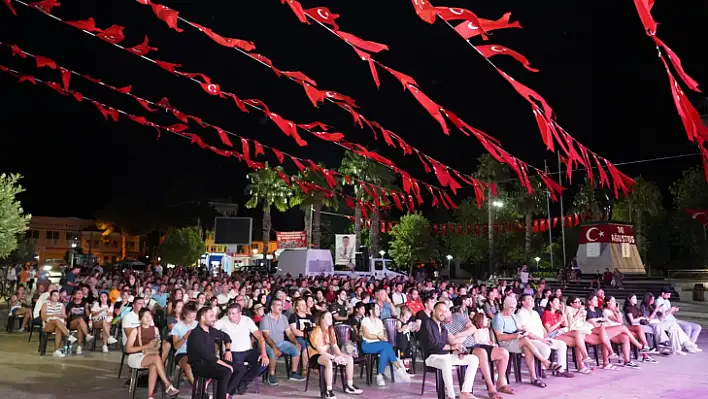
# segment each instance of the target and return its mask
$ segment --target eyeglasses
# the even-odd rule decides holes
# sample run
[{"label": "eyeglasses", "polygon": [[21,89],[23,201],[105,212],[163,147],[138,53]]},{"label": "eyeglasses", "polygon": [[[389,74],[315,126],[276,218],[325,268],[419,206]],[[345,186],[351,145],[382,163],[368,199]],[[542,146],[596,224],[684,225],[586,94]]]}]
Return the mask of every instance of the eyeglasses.
[{"label": "eyeglasses", "polygon": [[581,303],[581,301],[580,300],[577,300],[573,301],[573,303]]}]

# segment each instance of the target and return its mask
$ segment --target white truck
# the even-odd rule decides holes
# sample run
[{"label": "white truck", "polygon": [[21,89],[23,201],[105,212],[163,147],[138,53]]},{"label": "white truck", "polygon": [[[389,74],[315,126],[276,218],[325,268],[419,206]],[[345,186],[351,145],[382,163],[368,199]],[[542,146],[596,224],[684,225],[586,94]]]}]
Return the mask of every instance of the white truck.
[{"label": "white truck", "polygon": [[287,249],[281,253],[278,259],[278,269],[275,275],[282,275],[289,274],[294,277],[301,275],[305,276],[336,275],[357,278],[373,276],[376,279],[393,278],[402,276],[406,278],[406,274],[392,269],[392,260],[383,258],[369,258],[368,264],[358,264],[352,268],[338,266],[334,267],[330,250],[314,249]]}]

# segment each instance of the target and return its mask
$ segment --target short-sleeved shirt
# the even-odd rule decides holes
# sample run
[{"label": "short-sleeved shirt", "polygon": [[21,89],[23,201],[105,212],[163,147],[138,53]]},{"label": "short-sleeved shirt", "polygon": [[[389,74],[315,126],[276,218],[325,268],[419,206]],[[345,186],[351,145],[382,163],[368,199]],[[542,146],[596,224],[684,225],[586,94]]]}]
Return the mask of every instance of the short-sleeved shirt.
[{"label": "short-sleeved shirt", "polygon": [[331,311],[333,315],[337,315],[341,317],[347,317],[349,312],[349,308],[347,304],[347,302],[341,303],[337,300],[330,307],[330,311]]},{"label": "short-sleeved shirt", "polygon": [[514,333],[518,331],[518,324],[513,316],[506,316],[499,312],[495,316],[492,320],[492,327],[496,332],[500,332],[506,334],[510,334]]},{"label": "short-sleeved shirt", "polygon": [[543,338],[545,335],[545,331],[543,326],[542,321],[539,315],[536,311],[532,310],[528,310],[524,308],[518,310],[516,316],[516,320],[519,326],[524,328],[527,331],[537,337]]},{"label": "short-sleeved shirt", "polygon": [[596,319],[600,319],[604,318],[603,312],[602,309],[596,307],[594,310],[592,310],[588,308],[586,310],[586,320]]},{"label": "short-sleeved shirt", "polygon": [[259,326],[261,331],[269,331],[269,336],[276,345],[286,340],[285,331],[289,328],[289,324],[286,315],[281,314],[278,319],[273,318],[272,313],[268,313],[262,317],[261,321]]},{"label": "short-sleeved shirt", "polygon": [[296,324],[296,328],[300,331],[304,331],[313,325],[312,319],[308,316],[302,317],[295,313],[290,315],[288,320],[289,324]]},{"label": "short-sleeved shirt", "polygon": [[392,296],[392,301],[395,306],[406,303],[407,299],[406,294],[402,293],[393,293]]},{"label": "short-sleeved shirt", "polygon": [[258,328],[255,323],[250,317],[242,315],[238,324],[231,322],[226,315],[215,322],[214,327],[215,328],[222,331],[228,335],[232,339],[231,348],[231,352],[244,352],[249,350],[252,348],[250,336],[252,333],[258,330]]},{"label": "short-sleeved shirt", "polygon": [[499,313],[500,310],[498,305],[495,303],[489,303],[488,301],[484,303],[483,308],[485,314],[490,314],[494,316]]},{"label": "short-sleeved shirt", "polygon": [[74,289],[75,287],[67,283],[75,283],[76,281],[76,276],[73,272],[68,272],[66,278],[67,284],[63,287],[67,293],[69,295],[73,294]]},{"label": "short-sleeved shirt", "polygon": [[[456,334],[466,329],[467,324],[468,326],[469,319],[462,314],[458,313],[453,313],[450,323],[443,323],[449,334]],[[469,335],[463,343],[463,346],[468,348],[475,345],[473,335]]]},{"label": "short-sleeved shirt", "polygon": [[417,300],[409,300],[407,303],[408,308],[411,310],[412,314],[416,315],[419,312],[423,310],[424,306],[421,300],[419,299]]},{"label": "short-sleeved shirt", "polygon": [[430,318],[427,313],[423,310],[421,310],[415,314],[415,319],[417,320],[421,320],[419,321],[424,322],[428,319],[430,319]]},{"label": "short-sleeved shirt", "polygon": [[125,345],[127,341],[127,337],[125,334],[125,328],[135,328],[140,326],[140,322],[139,318],[137,314],[131,310],[126,314],[122,318],[121,325],[123,345]]},{"label": "short-sleeved shirt", "polygon": [[88,318],[86,312],[85,305],[83,301],[77,305],[73,300],[66,306],[67,313],[67,317],[69,322],[73,321],[73,320],[82,318],[86,321]]},{"label": "short-sleeved shirt", "polygon": [[384,306],[380,307],[380,318],[383,319],[389,318],[393,316],[393,311],[390,303],[385,301]]},{"label": "short-sleeved shirt", "polygon": [[561,320],[563,316],[561,313],[548,310],[545,310],[541,318],[544,325],[548,324],[549,325],[553,325],[557,323]]},{"label": "short-sleeved shirt", "polygon": [[658,297],[655,302],[655,306],[664,314],[664,320],[671,321],[672,321],[676,320],[673,314],[669,314],[670,308],[671,310],[671,305],[670,301],[661,297]]},{"label": "short-sleeved shirt", "polygon": [[[180,322],[174,325],[169,335],[179,338],[177,339],[182,339],[187,333],[197,327],[198,323],[195,319],[191,325],[187,325],[183,322]],[[187,354],[187,347],[186,342],[174,352],[176,355],[183,354]]]}]

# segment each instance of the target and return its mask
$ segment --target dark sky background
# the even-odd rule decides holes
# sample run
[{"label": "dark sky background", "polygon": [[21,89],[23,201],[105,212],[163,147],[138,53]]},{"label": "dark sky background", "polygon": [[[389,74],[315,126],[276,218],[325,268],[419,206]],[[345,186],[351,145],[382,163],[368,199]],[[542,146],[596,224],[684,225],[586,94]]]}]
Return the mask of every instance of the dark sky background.
[{"label": "dark sky background", "polygon": [[[697,152],[687,139],[672,101],[667,78],[650,39],[644,35],[632,1],[437,0],[434,5],[468,7],[483,18],[496,19],[508,10],[525,28],[496,31],[489,43],[503,44],[526,55],[540,71],[534,75],[508,56],[493,59],[507,73],[538,91],[555,108],[560,124],[588,147],[616,163]],[[92,105],[65,98],[47,88],[15,83],[10,76],[0,76],[1,171],[22,173],[27,192],[20,197],[27,211],[38,215],[91,217],[113,197],[134,196],[152,207],[161,207],[174,197],[187,196],[204,199],[230,197],[243,204],[246,168],[235,160],[226,160],[166,133],[157,141],[155,131],[127,120],[107,123]],[[476,158],[485,152],[477,142],[454,131],[446,138],[437,124],[393,78],[381,69],[382,89],[375,89],[367,64],[358,60],[352,49],[318,25],[301,25],[288,7],[275,0],[243,1],[162,1],[180,11],[182,17],[212,28],[221,35],[255,41],[257,51],[271,58],[282,70],[300,70],[318,82],[320,88],[335,90],[355,98],[365,116],[380,123],[426,153],[461,171],[474,172]],[[362,38],[388,44],[391,50],[375,56],[383,63],[414,77],[426,93],[473,125],[500,139],[506,150],[537,167],[556,157],[546,152],[529,107],[491,67],[440,20],[431,27],[416,16],[409,0],[302,1],[303,7],[326,6],[340,15],[339,27]],[[301,149],[257,113],[242,114],[231,103],[206,95],[197,85],[17,3],[18,18],[0,6],[0,41],[19,44],[26,51],[51,57],[58,63],[120,87],[131,83],[135,94],[155,101],[166,95],[174,106],[229,130],[336,168],[343,154],[340,148],[303,135],[310,145]],[[126,46],[138,45],[146,33],[158,51],[150,57],[183,65],[182,71],[206,73],[223,88],[243,98],[261,98],[274,111],[300,124],[321,119],[351,140],[376,149],[416,176],[437,184],[433,175],[425,176],[418,161],[373,140],[370,131],[354,127],[348,114],[330,103],[314,110],[301,87],[285,79],[277,79],[271,71],[242,55],[221,46],[183,23],[184,33],[177,33],[155,18],[150,8],[129,0],[67,0],[53,13],[69,21],[94,17],[101,29],[115,23],[126,26]],[[657,2],[653,15],[661,23],[658,35],[681,56],[686,71],[702,84],[708,85],[704,28],[708,12],[705,0],[662,1]],[[676,160],[620,167],[624,173],[657,181],[664,190],[687,167],[701,163],[698,156]],[[142,109],[130,99],[74,77],[72,87],[100,101],[139,114]],[[46,69],[36,71],[32,62],[11,57],[8,49],[1,48],[0,63],[26,72],[59,81],[59,73]],[[276,230],[296,229],[302,216],[298,212],[276,218]],[[216,146],[219,140],[214,130],[192,130]],[[154,121],[170,125],[175,119],[158,114]],[[455,199],[459,202],[473,191],[464,189]],[[581,182],[582,175],[576,172],[574,182]]]}]

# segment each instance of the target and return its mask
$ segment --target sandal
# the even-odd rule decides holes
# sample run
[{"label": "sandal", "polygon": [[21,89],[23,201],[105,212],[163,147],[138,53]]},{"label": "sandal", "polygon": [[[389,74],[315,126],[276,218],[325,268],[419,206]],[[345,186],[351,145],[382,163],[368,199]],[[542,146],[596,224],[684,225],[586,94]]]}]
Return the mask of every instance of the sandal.
[{"label": "sandal", "polygon": [[564,371],[558,371],[556,372],[556,376],[567,378],[574,378],[574,374],[566,370],[562,370]]},{"label": "sandal", "polygon": [[497,392],[489,392],[488,394],[488,398],[491,399],[504,399],[504,397]]},{"label": "sandal", "polygon": [[594,373],[594,368],[583,367],[582,369],[578,370],[578,373],[586,375],[589,375]]},{"label": "sandal", "polygon": [[533,385],[540,388],[546,388],[547,386],[547,384],[541,380],[539,379],[532,381],[532,385]]},{"label": "sandal", "polygon": [[554,372],[558,372],[559,371],[563,368],[560,364],[555,362],[551,362],[548,369]]},{"label": "sandal", "polygon": [[500,392],[506,394],[513,395],[515,394],[515,390],[507,385],[503,385],[505,386],[499,387],[497,388],[497,392]]},{"label": "sandal", "polygon": [[610,363],[608,363],[601,366],[602,371],[603,370],[618,371],[618,368],[612,364]]}]

